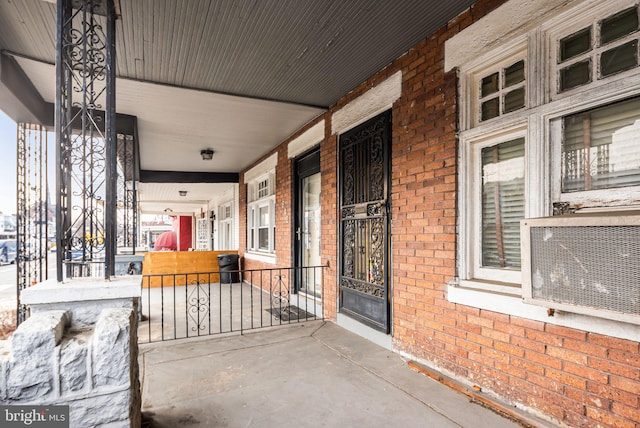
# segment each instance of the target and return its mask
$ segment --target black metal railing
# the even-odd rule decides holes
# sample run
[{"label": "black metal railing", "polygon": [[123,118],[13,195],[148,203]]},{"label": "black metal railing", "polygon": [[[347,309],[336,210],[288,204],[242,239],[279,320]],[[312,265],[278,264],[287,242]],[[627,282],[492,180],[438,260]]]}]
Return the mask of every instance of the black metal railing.
[{"label": "black metal railing", "polygon": [[[243,331],[323,319],[322,297],[324,293],[324,266],[305,267],[278,268],[255,270],[234,270],[194,273],[143,275],[138,338],[141,343],[171,340]],[[301,283],[305,285],[303,293],[294,289]]]}]

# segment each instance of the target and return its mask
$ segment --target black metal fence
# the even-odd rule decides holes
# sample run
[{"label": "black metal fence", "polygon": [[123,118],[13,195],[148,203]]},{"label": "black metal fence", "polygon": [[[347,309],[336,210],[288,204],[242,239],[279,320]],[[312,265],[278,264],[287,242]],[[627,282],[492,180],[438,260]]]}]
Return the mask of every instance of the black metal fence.
[{"label": "black metal fence", "polygon": [[[139,343],[154,342],[243,331],[323,319],[322,298],[324,294],[323,277],[325,266],[279,268],[256,270],[235,270],[195,273],[144,275],[142,282],[142,294],[140,304]],[[304,292],[297,292],[300,283],[305,284]]]}]

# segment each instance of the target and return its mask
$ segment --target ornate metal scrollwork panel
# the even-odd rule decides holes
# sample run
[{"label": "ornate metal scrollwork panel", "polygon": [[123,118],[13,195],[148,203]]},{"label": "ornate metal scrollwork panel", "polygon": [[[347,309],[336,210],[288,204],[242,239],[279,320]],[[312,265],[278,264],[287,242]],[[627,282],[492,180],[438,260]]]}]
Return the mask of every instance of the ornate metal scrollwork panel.
[{"label": "ornate metal scrollwork panel", "polygon": [[[342,136],[340,140],[342,189],[341,208],[341,274],[340,283],[343,287],[382,299],[386,298],[388,220],[387,213],[388,148],[390,132],[390,115],[383,114]],[[349,307],[348,311],[362,313],[358,307]]]},{"label": "ornate metal scrollwork panel", "polygon": [[[67,276],[73,276],[75,272],[94,274],[103,270],[105,276],[110,276],[114,271],[116,217],[115,116],[115,16],[113,0],[59,0],[58,4],[56,73],[58,82],[56,96],[56,156],[59,167],[57,185],[58,259],[68,265]],[[104,269],[71,269],[71,265],[93,266],[97,263],[104,265]],[[63,279],[62,265],[58,265],[58,281]]]},{"label": "ornate metal scrollwork panel", "polygon": [[381,115],[371,124],[361,128],[341,139],[342,196],[342,205],[351,205],[369,201],[385,199],[385,179],[386,147],[385,140],[389,124],[389,119],[387,115]]},{"label": "ornate metal scrollwork panel", "polygon": [[384,291],[383,287],[374,285],[374,284],[358,281],[351,279],[343,277],[341,281],[341,285],[348,288],[370,295],[381,298],[384,298]]},{"label": "ornate metal scrollwork panel", "polygon": [[118,247],[130,248],[134,254],[137,243],[137,191],[136,184],[137,180],[136,171],[136,154],[134,137],[130,135],[118,134],[117,139],[117,204],[118,220],[117,237]]},{"label": "ornate metal scrollwork panel", "polygon": [[209,325],[210,301],[210,293],[209,284],[202,281],[192,281],[192,285],[188,286],[191,288],[187,302],[187,313],[188,313],[192,332],[206,331]]},{"label": "ornate metal scrollwork panel", "polygon": [[[5,232],[16,232],[16,248],[6,245],[0,249],[0,260],[4,262],[13,262],[15,257],[17,273],[17,293],[18,297],[17,316],[18,324],[24,321],[28,315],[27,307],[19,303],[19,299],[21,291],[37,282],[47,280],[47,269],[49,224],[53,219],[49,212],[48,187],[48,142],[46,130],[42,126],[33,124],[18,123],[17,156],[17,212],[15,229],[11,230],[14,226],[9,223],[5,222]],[[16,254],[11,254],[14,249]]]}]

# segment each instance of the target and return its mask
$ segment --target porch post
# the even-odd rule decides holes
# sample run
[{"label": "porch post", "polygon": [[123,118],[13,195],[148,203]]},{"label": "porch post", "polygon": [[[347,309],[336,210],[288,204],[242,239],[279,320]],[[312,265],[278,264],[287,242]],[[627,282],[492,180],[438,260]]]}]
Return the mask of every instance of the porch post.
[{"label": "porch post", "polygon": [[116,190],[115,77],[115,15],[114,0],[57,0],[56,101],[55,117],[57,176],[56,180],[57,268],[57,280],[62,281],[64,276],[102,276],[108,278],[114,274],[117,223]]}]

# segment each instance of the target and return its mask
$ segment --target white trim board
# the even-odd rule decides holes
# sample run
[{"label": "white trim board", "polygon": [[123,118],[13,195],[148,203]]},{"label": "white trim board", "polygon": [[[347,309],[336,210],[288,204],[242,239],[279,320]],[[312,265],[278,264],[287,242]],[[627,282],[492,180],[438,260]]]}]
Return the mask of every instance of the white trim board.
[{"label": "white trim board", "polygon": [[331,130],[332,134],[340,134],[391,108],[394,102],[401,97],[402,91],[402,72],[398,71],[381,83],[349,103],[332,115]]},{"label": "white trim board", "polygon": [[299,136],[292,140],[288,145],[288,158],[293,158],[299,155],[318,144],[324,139],[325,127],[325,121],[324,119],[319,122],[308,129]]}]

